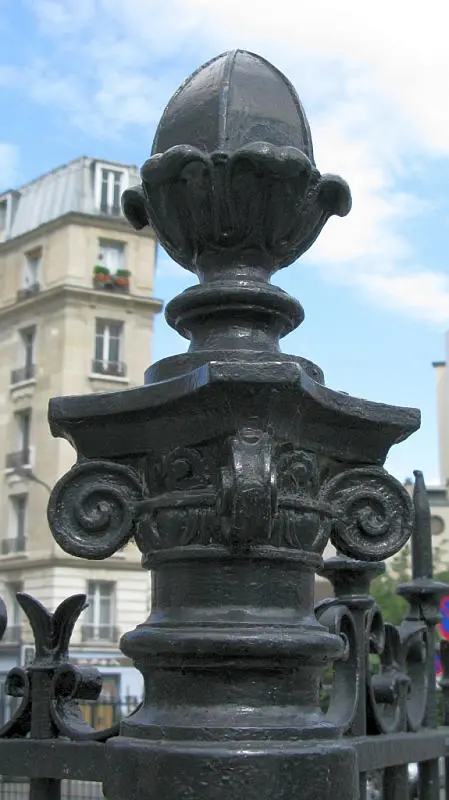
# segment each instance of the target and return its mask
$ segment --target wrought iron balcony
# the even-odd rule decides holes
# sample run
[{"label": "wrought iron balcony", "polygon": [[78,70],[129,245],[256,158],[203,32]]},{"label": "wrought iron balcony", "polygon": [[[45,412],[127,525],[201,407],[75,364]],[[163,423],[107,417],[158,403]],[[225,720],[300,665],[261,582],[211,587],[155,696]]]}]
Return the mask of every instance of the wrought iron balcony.
[{"label": "wrought iron balcony", "polygon": [[96,374],[118,377],[126,377],[126,364],[122,362],[105,361],[96,359],[94,359],[92,363],[92,372]]},{"label": "wrought iron balcony", "polygon": [[37,295],[40,291],[40,282],[36,282],[26,287],[19,290],[17,294],[17,300],[20,301],[28,299]]},{"label": "wrought iron balcony", "polygon": [[114,206],[109,206],[105,204],[100,204],[100,210],[101,214],[117,217],[122,215],[122,211],[120,205]]},{"label": "wrought iron balcony", "polygon": [[114,280],[114,276],[110,276],[107,280],[98,280],[95,276],[93,282],[93,288],[97,290],[99,289],[103,291],[110,292],[125,294],[129,294],[130,288],[129,280],[124,281],[120,282],[121,281]]},{"label": "wrought iron balcony", "polygon": [[22,468],[30,465],[30,452],[29,448],[24,448],[19,451],[6,454],[6,464],[5,462],[6,469],[10,469],[14,470],[18,468]]},{"label": "wrought iron balcony", "polygon": [[36,369],[35,364],[29,364],[22,367],[15,369],[11,371],[11,384],[16,384],[24,381],[31,380],[35,377],[35,373]]},{"label": "wrought iron balcony", "polygon": [[26,548],[26,537],[22,535],[15,537],[11,537],[3,539],[1,543],[1,549],[2,555],[9,555],[15,553],[21,553],[25,552]]},{"label": "wrought iron balcony", "polygon": [[94,289],[100,289],[103,291],[128,294],[130,290],[130,273],[125,270],[121,270],[117,273],[107,271],[103,272],[94,271],[93,278],[93,285]]},{"label": "wrought iron balcony", "polygon": [[83,642],[93,641],[97,642],[99,641],[117,644],[120,637],[119,631],[116,626],[107,624],[99,625],[93,623],[82,626],[81,631],[81,637]]}]

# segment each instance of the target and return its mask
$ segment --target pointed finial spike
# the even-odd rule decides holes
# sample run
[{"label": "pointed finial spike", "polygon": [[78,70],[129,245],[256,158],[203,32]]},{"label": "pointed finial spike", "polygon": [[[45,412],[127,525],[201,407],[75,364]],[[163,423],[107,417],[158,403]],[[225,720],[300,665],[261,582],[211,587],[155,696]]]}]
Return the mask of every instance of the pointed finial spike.
[{"label": "pointed finial spike", "polygon": [[431,579],[433,572],[431,538],[430,509],[428,496],[422,471],[414,470],[415,481],[413,495],[413,499],[415,514],[415,521],[414,530],[412,536],[412,566],[413,578],[427,577]]}]

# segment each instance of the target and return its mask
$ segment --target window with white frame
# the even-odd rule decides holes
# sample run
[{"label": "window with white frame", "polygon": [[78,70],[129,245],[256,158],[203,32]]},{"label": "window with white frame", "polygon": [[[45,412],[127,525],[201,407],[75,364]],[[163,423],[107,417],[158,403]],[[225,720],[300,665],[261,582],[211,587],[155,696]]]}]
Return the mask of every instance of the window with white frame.
[{"label": "window with white frame", "polygon": [[14,414],[16,431],[16,452],[21,454],[23,458],[23,464],[29,464],[30,437],[31,431],[31,409],[29,408],[18,411]]},{"label": "window with white frame", "polygon": [[124,369],[122,361],[123,339],[124,324],[120,321],[97,319],[96,322],[95,343],[94,366],[94,372],[121,375]]},{"label": "window with white frame", "polygon": [[124,243],[111,240],[99,239],[99,260],[102,266],[106,267],[113,274],[124,268],[124,259],[125,247]]},{"label": "window with white frame", "polygon": [[126,187],[126,176],[125,171],[113,168],[106,165],[98,165],[96,177],[96,196],[97,206],[102,214],[110,214],[116,216],[121,214],[121,207],[120,202],[122,193]]},{"label": "window with white frame", "polygon": [[41,248],[25,253],[25,261],[22,280],[23,286],[22,288],[27,289],[32,287],[39,283],[41,274],[42,256],[42,252]]},{"label": "window with white frame", "polygon": [[36,329],[35,325],[30,327],[22,329],[20,332],[20,342],[22,358],[21,363],[24,367],[31,368],[35,362],[35,351]]},{"label": "window with white frame", "polygon": [[17,548],[21,550],[25,548],[27,521],[28,495],[24,494],[16,494],[9,497],[10,503],[9,537],[9,538],[17,543]]},{"label": "window with white frame", "polygon": [[12,370],[11,377],[11,383],[14,384],[34,379],[35,377],[35,354],[36,332],[36,326],[32,326],[18,331],[18,346],[17,359],[18,363],[17,368]]},{"label": "window with white frame", "polygon": [[115,639],[114,629],[115,619],[115,583],[107,581],[88,581],[87,586],[87,597],[89,606],[86,612],[85,638],[92,639],[98,639],[110,641]]}]

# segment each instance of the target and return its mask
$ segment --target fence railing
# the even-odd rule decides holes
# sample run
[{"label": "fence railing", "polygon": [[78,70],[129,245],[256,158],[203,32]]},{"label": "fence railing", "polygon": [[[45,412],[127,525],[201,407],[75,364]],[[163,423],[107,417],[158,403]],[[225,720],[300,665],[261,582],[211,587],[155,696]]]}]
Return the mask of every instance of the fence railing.
[{"label": "fence railing", "polygon": [[[417,787],[419,800],[449,799],[449,644],[441,642],[443,725],[438,720],[434,662],[440,601],[449,588],[433,578],[430,512],[423,476],[416,471],[413,497],[383,466],[390,448],[418,430],[419,411],[369,402],[326,388],[321,369],[304,357],[282,354],[278,342],[305,319],[301,304],[269,280],[309,249],[331,215],[346,216],[352,204],[348,185],[335,175],[321,175],[315,165],[311,135],[305,112],[291,84],[272,65],[251,53],[240,51],[221,55],[193,74],[172,98],[157,129],[152,154],[141,169],[142,185],[124,191],[123,213],[137,231],[150,225],[170,257],[198,276],[199,283],[168,302],[166,321],[191,343],[188,351],[148,367],[144,386],[128,391],[53,399],[49,408],[50,432],[69,441],[76,450],[75,466],[53,487],[47,516],[55,542],[71,557],[105,560],[134,539],[152,576],[151,615],[120,640],[120,648],[143,674],[145,690],[141,703],[120,721],[103,706],[99,722],[91,702],[101,697],[101,676],[95,669],[70,663],[69,646],[74,625],[86,607],[86,595],[69,596],[52,614],[27,593],[16,597],[33,630],[35,652],[30,664],[9,671],[4,689],[18,704],[0,731],[0,772],[6,785],[12,776],[29,778],[31,800],[59,800],[68,780],[102,783],[107,800],[374,800],[408,800]],[[397,589],[408,603],[404,619],[397,627],[386,621],[370,593],[371,582],[410,540],[412,548],[412,578]],[[334,596],[315,603],[315,574],[330,580]],[[323,564],[323,553],[330,540],[338,554]],[[6,609],[0,605],[0,634],[6,626]],[[339,323],[337,308],[328,329]]]}]

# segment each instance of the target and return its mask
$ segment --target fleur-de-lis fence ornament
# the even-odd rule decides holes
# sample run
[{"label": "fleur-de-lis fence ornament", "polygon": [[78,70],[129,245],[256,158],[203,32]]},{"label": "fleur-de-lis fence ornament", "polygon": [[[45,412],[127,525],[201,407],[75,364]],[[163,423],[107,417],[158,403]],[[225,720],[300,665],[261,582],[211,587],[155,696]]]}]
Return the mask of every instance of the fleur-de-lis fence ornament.
[{"label": "fleur-de-lis fence ornament", "polygon": [[[102,685],[102,675],[95,667],[75,666],[69,662],[69,646],[74,627],[81,613],[87,608],[86,595],[78,594],[65,599],[52,613],[33,597],[25,593],[18,593],[16,597],[30,624],[33,633],[35,654],[29,664],[11,669],[6,677],[5,686],[6,694],[20,701],[10,718],[0,730],[0,737],[31,736],[38,739],[56,738],[61,735],[74,740],[105,741],[119,732],[119,723],[104,730],[97,730],[86,722],[78,701],[94,701],[100,696]],[[0,599],[0,632],[3,637],[7,623],[7,614],[5,604]]]}]

